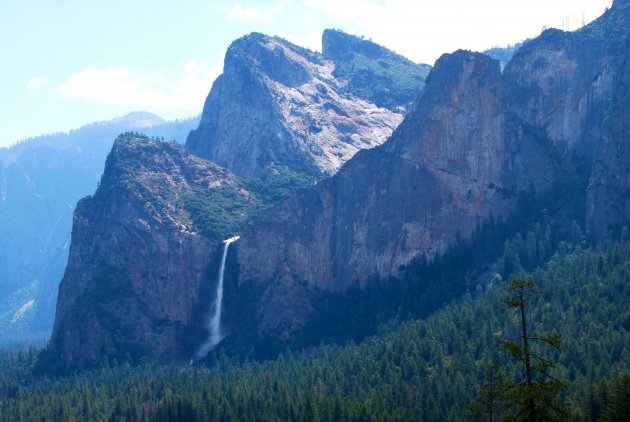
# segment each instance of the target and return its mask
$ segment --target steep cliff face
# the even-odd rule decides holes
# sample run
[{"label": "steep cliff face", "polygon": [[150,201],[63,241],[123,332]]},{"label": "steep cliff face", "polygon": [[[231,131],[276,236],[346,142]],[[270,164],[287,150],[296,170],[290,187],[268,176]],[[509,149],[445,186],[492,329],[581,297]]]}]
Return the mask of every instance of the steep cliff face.
[{"label": "steep cliff face", "polygon": [[[384,142],[401,121],[404,110],[392,110],[379,107],[355,92],[344,88],[348,84],[347,75],[340,79],[335,77],[335,63],[321,55],[294,45],[280,38],[254,33],[234,42],[227,51],[224,64],[224,72],[215,82],[207,99],[199,128],[190,133],[186,146],[197,155],[211,160],[245,178],[260,177],[270,164],[285,165],[299,171],[320,176],[334,174],[341,165],[361,149],[371,148]],[[417,86],[405,88],[415,96],[421,87]],[[376,59],[371,59],[370,63],[376,63]]]},{"label": "steep cliff face", "polygon": [[563,171],[575,171],[569,167],[571,157],[582,157],[592,161],[604,134],[602,123],[608,107],[608,98],[615,92],[614,68],[610,60],[614,60],[619,50],[610,45],[610,40],[587,35],[587,29],[569,34],[558,30],[546,30],[540,37],[525,44],[516,54],[507,66],[504,75],[506,121],[512,126],[509,143],[515,153],[513,165],[513,183],[520,188],[525,188],[524,183],[532,182],[538,192],[550,188],[554,177]]},{"label": "steep cliff face", "polygon": [[237,247],[240,283],[269,283],[261,301],[260,328],[263,335],[290,337],[282,315],[291,315],[291,329],[308,318],[308,307],[303,304],[310,288],[342,291],[358,280],[361,284],[370,276],[385,278],[399,275],[400,268],[422,254],[431,257],[453,244],[457,235],[467,237],[492,211],[496,217],[511,210],[512,200],[500,194],[505,152],[501,107],[499,62],[480,54],[460,51],[440,58],[428,80],[426,88],[413,109],[387,143],[381,147],[359,153],[333,177],[322,182],[312,189],[296,194],[280,206],[265,213],[255,222],[255,229],[243,236]]},{"label": "steep cliff face", "polygon": [[433,168],[444,173],[484,183],[504,184],[503,177],[506,151],[501,99],[501,76],[498,62],[479,54],[460,51],[454,54],[443,56],[437,63],[427,82],[426,90],[418,100],[412,114],[383,148],[389,152],[419,165]]},{"label": "steep cliff face", "polygon": [[308,301],[316,289],[343,291],[356,281],[362,283],[374,276],[384,279],[400,275],[401,268],[424,253],[428,258],[443,252],[460,238],[467,238],[484,218],[510,215],[515,210],[515,194],[535,191],[541,194],[562,183],[585,183],[579,187],[584,193],[589,174],[581,174],[579,163],[595,162],[587,206],[593,232],[604,230],[614,222],[628,221],[628,152],[625,130],[628,120],[627,81],[627,2],[618,1],[601,19],[573,34],[550,29],[520,48],[501,75],[498,62],[479,54],[460,52],[444,56],[435,64],[421,96],[389,141],[379,148],[359,153],[335,175],[260,216],[251,232],[245,234],[238,245],[239,283],[264,289],[258,315],[260,336],[290,339],[292,331],[307,321],[314,305]]},{"label": "steep cliff face", "polygon": [[587,212],[587,229],[589,233],[600,239],[617,232],[621,227],[630,224],[630,106],[630,44],[627,40],[624,47],[625,53],[619,71],[616,75],[615,92],[609,99],[610,108],[603,121],[604,136],[597,155],[588,191]]},{"label": "steep cliff face", "polygon": [[622,227],[630,224],[630,51],[629,33],[630,29],[630,0],[616,0],[610,13],[604,19],[587,29],[593,36],[610,37],[609,51],[617,50],[617,54],[607,57],[606,64],[613,88],[612,92],[607,93],[602,102],[603,114],[601,122],[602,141],[599,145],[588,190],[586,227],[589,233],[600,239],[616,232]]},{"label": "steep cliff face", "polygon": [[86,367],[98,362],[103,356],[124,357],[128,352],[133,360],[147,355],[161,361],[183,361],[191,356],[203,335],[202,317],[209,307],[203,301],[214,281],[217,240],[205,237],[194,231],[194,222],[183,204],[185,196],[200,188],[215,191],[230,191],[245,198],[250,194],[237,185],[230,173],[209,162],[196,158],[175,144],[164,143],[133,135],[123,135],[116,140],[107,161],[104,175],[95,194],[80,201],[75,212],[71,247],[65,275],[60,286],[55,325],[50,343],[50,353],[60,367]]},{"label": "steep cliff face", "polygon": [[[588,233],[600,239],[630,222],[630,215],[627,192],[630,186],[627,165],[630,159],[628,134],[626,128],[629,122],[628,65],[628,36],[630,32],[630,3],[626,0],[615,0],[611,9],[594,22],[575,32],[565,32],[553,29],[547,30],[539,37],[525,44],[515,55],[506,68],[504,78],[506,121],[513,126],[508,143],[514,152],[512,174],[514,185],[523,189],[529,181],[540,191],[547,189],[561,172],[576,172],[570,158],[577,157],[593,162],[587,194],[585,224]],[[589,179],[589,173],[581,176]]]}]

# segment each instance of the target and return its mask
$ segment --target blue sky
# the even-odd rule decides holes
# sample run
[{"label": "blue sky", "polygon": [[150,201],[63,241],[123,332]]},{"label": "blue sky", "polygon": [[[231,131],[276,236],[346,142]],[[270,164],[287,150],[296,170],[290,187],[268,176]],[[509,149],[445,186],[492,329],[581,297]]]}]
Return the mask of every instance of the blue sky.
[{"label": "blue sky", "polygon": [[6,146],[28,137],[75,128],[90,122],[105,120],[137,110],[151,111],[168,119],[191,117],[199,113],[213,81],[221,72],[224,52],[234,39],[253,31],[282,36],[298,44],[314,49],[320,49],[321,32],[326,28],[339,28],[351,33],[365,36],[416,61],[432,64],[443,53],[461,48],[481,50],[497,45],[505,45],[538,35],[544,26],[573,29],[597,17],[611,4],[613,0],[431,0],[266,0],[262,1],[142,0],[0,0],[0,94],[0,146]]}]

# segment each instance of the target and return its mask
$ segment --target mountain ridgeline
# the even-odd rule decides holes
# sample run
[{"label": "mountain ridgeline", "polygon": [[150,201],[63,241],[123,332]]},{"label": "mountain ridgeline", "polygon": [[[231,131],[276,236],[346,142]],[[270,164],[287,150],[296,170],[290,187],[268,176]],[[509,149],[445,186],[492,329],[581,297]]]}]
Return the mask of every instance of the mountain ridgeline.
[{"label": "mountain ridgeline", "polygon": [[[417,65],[374,44],[379,53],[378,57],[365,57],[359,49],[353,57],[337,57],[336,51],[352,51],[361,45],[359,38],[327,30],[323,35],[324,55],[299,47],[280,38],[254,33],[233,42],[226,53],[223,73],[214,83],[206,102],[199,127],[190,133],[185,146],[194,153],[229,169],[238,176],[249,179],[262,176],[269,168],[270,164],[286,166],[295,171],[319,178],[332,175],[359,150],[379,145],[385,141],[402,120],[404,108],[419,92],[422,86],[427,66]],[[378,68],[380,77],[398,82],[388,94],[388,104],[374,98],[367,87],[362,88],[356,81],[369,73],[371,67]],[[406,85],[404,79],[414,80],[414,84]],[[372,86],[374,82],[364,81],[363,85]],[[381,62],[390,64],[381,69]],[[325,55],[330,49],[331,59]]]},{"label": "mountain ridgeline", "polygon": [[[367,134],[384,134],[394,128],[397,107],[407,104],[402,95],[397,106],[377,107],[379,83],[371,97],[358,88],[367,70],[379,65],[384,56],[369,42],[353,40],[350,47],[333,46],[344,35],[329,32],[323,56],[292,45],[280,39],[254,34],[234,42],[226,55],[225,72],[213,85],[198,129],[189,135],[186,145],[191,152],[229,169],[223,170],[184,151],[170,151],[151,140],[129,137],[117,140],[97,194],[77,207],[69,264],[62,282],[54,333],[44,361],[60,369],[92,366],[105,356],[151,357],[164,361],[187,361],[205,338],[202,324],[214,286],[221,240],[238,234],[242,237],[230,247],[225,273],[222,346],[230,352],[266,355],[290,346],[308,346],[332,337],[333,324],[358,324],[373,308],[367,305],[393,291],[388,309],[370,318],[406,317],[389,312],[417,299],[415,313],[427,314],[474,284],[488,282],[483,273],[502,261],[504,241],[531,227],[533,243],[542,258],[554,252],[535,242],[545,236],[544,224],[561,232],[581,232],[581,225],[592,238],[608,238],[630,221],[628,201],[630,151],[627,146],[630,2],[617,0],[602,17],[576,32],[549,30],[522,45],[502,71],[498,60],[465,50],[442,56],[431,70],[420,93],[386,143]],[[265,201],[252,185],[280,168],[311,176],[333,175],[277,201]],[[224,203],[216,218],[248,216],[227,229],[201,232],[199,220],[212,227],[222,225],[207,218],[206,208]],[[218,189],[234,200],[222,203],[207,192]],[[349,293],[366,301],[345,306]],[[438,269],[450,277],[452,268],[463,269],[447,281]],[[120,184],[117,175],[125,169],[127,184]],[[174,153],[178,157],[176,166],[166,165]],[[191,193],[202,199],[185,202]],[[376,62],[366,66],[362,61],[371,57]]]},{"label": "mountain ridgeline", "polygon": [[349,92],[378,106],[397,111],[402,107],[409,108],[423,87],[431,66],[424,64],[417,64],[373,42],[347,34],[343,31],[326,29],[322,37],[322,55],[333,62],[335,67],[333,73],[336,78],[344,82],[342,91]]}]

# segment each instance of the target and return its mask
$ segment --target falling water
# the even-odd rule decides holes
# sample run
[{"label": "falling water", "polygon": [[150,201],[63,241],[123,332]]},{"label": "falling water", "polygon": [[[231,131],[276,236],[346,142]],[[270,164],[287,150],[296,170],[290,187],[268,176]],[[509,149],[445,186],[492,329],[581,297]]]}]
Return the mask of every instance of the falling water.
[{"label": "falling water", "polygon": [[223,294],[223,282],[225,266],[229,245],[239,239],[239,235],[223,241],[224,245],[218,276],[215,301],[213,305],[214,311],[208,322],[208,328],[210,333],[208,338],[200,348],[197,353],[197,358],[202,358],[206,356],[208,352],[214,348],[222,339],[220,328]]}]

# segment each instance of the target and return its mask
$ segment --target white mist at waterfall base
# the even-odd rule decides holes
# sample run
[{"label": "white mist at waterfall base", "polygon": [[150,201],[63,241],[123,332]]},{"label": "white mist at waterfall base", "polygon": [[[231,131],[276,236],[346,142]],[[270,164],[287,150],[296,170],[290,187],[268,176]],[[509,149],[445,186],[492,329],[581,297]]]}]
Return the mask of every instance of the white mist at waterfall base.
[{"label": "white mist at waterfall base", "polygon": [[223,338],[220,327],[223,295],[223,282],[225,266],[229,245],[239,239],[238,235],[223,241],[224,247],[217,278],[217,283],[215,300],[213,304],[213,312],[211,312],[207,327],[209,331],[209,336],[196,353],[196,357],[200,359],[204,358]]}]

